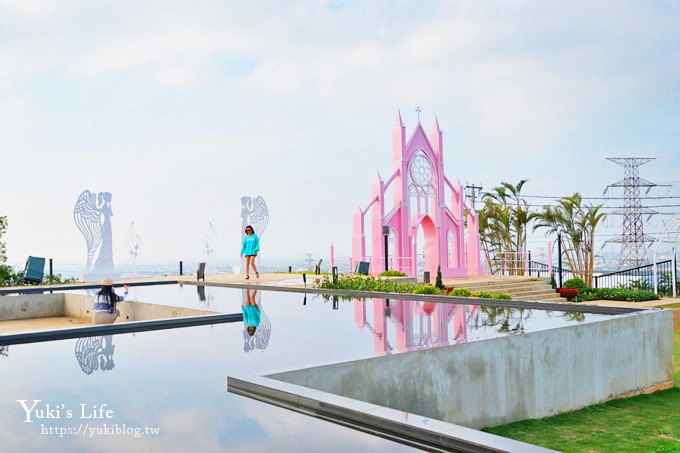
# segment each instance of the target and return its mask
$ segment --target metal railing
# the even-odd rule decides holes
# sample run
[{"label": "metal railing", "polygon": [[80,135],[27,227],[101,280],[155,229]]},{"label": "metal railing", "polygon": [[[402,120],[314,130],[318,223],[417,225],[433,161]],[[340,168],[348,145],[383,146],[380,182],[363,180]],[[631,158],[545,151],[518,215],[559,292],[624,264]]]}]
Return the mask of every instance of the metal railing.
[{"label": "metal railing", "polygon": [[553,269],[548,257],[540,253],[534,253],[532,257],[532,251],[526,252],[487,252],[485,263],[488,272],[492,275],[501,275],[528,276],[549,277]]},{"label": "metal railing", "polygon": [[651,264],[600,275],[594,277],[594,288],[612,288],[627,287],[633,289],[642,289],[652,291],[655,289],[655,279],[659,294],[673,294],[673,281],[677,281],[677,268],[674,268],[674,260],[667,260],[656,263],[656,270],[654,264]]},{"label": "metal railing", "polygon": [[527,272],[528,276],[535,276],[540,278],[543,277],[550,277],[552,269],[548,264],[536,261],[530,260],[528,266]]}]

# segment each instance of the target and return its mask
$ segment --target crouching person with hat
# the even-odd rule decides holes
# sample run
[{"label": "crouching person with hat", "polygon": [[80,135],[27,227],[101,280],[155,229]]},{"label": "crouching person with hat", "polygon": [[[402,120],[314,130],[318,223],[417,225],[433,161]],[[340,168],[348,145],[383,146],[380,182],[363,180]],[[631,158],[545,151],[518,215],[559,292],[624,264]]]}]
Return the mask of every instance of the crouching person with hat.
[{"label": "crouching person with hat", "polygon": [[99,292],[97,292],[92,311],[92,320],[93,324],[112,324],[120,316],[120,312],[116,307],[116,303],[124,300],[128,293],[128,285],[123,286],[124,292],[124,296],[119,296],[114,292],[112,279],[107,277],[102,280],[101,284],[102,286]]}]

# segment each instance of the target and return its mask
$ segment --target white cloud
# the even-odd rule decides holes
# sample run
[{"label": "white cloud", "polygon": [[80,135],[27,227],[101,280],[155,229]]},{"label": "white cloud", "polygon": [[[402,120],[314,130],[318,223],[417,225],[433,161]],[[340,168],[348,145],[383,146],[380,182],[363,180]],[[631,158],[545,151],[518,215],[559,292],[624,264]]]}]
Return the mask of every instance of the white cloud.
[{"label": "white cloud", "polygon": [[[0,105],[2,168],[13,168],[0,179],[0,189],[40,199],[49,191],[50,201],[40,209],[28,209],[22,200],[3,199],[0,211],[11,216],[7,240],[11,261],[20,262],[37,249],[61,262],[81,259],[83,245],[69,215],[80,189],[108,190],[114,193],[117,233],[132,221],[147,235],[145,257],[193,256],[210,218],[226,237],[239,228],[238,200],[242,194],[264,194],[271,203],[268,254],[286,256],[305,253],[326,254],[332,238],[338,255],[350,253],[352,209],[367,199],[373,173],[390,173],[391,127],[399,107],[410,134],[416,122],[415,105],[422,107],[421,121],[428,127],[436,113],[445,132],[449,178],[480,178],[489,186],[509,171],[521,178],[595,158],[609,149],[677,150],[678,91],[680,10],[671,4],[628,2],[542,2],[442,3],[351,2],[339,9],[314,1],[244,5],[236,2],[115,2],[100,5],[74,0],[64,4],[1,1],[3,36],[0,43]],[[575,190],[601,194],[602,187],[589,179]],[[315,222],[313,231],[301,238],[292,233],[306,222]],[[177,211],[171,222],[165,221],[169,200]],[[560,183],[571,188],[573,176]],[[544,177],[547,187],[557,179]]]},{"label": "white cloud", "polygon": [[55,13],[59,9],[61,1],[55,0],[0,0],[0,10],[4,9],[11,14],[24,18],[33,19],[38,19],[48,17]]}]

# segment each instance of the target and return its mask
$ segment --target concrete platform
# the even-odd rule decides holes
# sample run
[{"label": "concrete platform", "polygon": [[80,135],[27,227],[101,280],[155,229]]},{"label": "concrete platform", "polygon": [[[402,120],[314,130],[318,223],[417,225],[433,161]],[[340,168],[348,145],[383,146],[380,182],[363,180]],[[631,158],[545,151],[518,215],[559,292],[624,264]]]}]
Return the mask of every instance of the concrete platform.
[{"label": "concrete platform", "polygon": [[58,317],[24,319],[18,320],[0,321],[0,335],[23,332],[33,332],[47,330],[55,330],[76,327],[80,327],[91,326],[92,324],[89,320],[68,316],[57,316]]}]

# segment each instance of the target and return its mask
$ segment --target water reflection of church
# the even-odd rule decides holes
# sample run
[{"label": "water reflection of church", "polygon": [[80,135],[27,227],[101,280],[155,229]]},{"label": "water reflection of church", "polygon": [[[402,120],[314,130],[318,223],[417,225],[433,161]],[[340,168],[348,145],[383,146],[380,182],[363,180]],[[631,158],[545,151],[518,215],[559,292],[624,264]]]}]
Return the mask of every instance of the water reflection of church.
[{"label": "water reflection of church", "polygon": [[531,310],[518,309],[507,307],[490,307],[475,305],[403,300],[376,299],[354,299],[354,319],[359,330],[368,329],[374,336],[374,352],[378,355],[387,355],[398,352],[407,352],[433,348],[504,335],[520,333],[525,330],[524,322],[531,317]]}]

